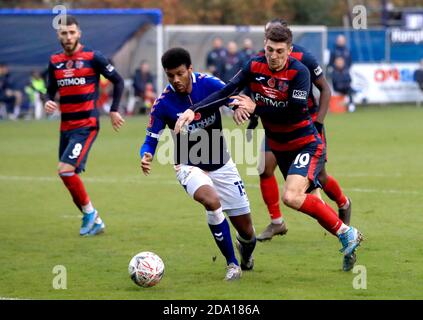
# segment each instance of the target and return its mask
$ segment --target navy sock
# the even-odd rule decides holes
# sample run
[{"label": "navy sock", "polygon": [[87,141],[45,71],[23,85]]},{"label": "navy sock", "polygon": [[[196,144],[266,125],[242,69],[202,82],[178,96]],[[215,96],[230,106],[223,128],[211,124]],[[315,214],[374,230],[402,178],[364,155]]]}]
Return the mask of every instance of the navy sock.
[{"label": "navy sock", "polygon": [[221,223],[217,225],[213,225],[209,224],[209,227],[212,233],[217,245],[222,253],[225,257],[228,265],[232,263],[239,265],[235,255],[234,248],[232,242],[229,224],[225,218]]},{"label": "navy sock", "polygon": [[256,240],[255,233],[253,237],[253,238],[249,240],[246,240],[237,235],[237,240],[240,242],[241,246],[241,251],[242,257],[247,261],[252,254],[255,248],[256,244]]}]

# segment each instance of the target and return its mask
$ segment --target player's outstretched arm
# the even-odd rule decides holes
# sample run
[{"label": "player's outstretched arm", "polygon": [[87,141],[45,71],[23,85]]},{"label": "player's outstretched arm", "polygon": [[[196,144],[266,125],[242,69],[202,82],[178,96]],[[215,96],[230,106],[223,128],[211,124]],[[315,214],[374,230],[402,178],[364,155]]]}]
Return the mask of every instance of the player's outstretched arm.
[{"label": "player's outstretched arm", "polygon": [[141,167],[144,174],[145,175],[146,175],[150,174],[151,170],[151,166],[153,158],[152,154],[148,152],[145,152],[141,160]]},{"label": "player's outstretched arm", "polygon": [[110,113],[109,113],[113,129],[117,132],[118,132],[125,122],[125,121],[118,111],[110,111]]},{"label": "player's outstretched arm", "polygon": [[248,113],[253,114],[255,110],[256,106],[256,104],[249,96],[242,94],[238,95],[236,95],[229,97],[234,100],[229,104],[230,106],[237,107],[243,109],[245,109]]},{"label": "player's outstretched arm", "polygon": [[241,125],[242,124],[250,118],[250,115],[246,109],[241,108],[237,108],[234,112],[233,119],[237,125]]},{"label": "player's outstretched arm", "polygon": [[180,115],[176,123],[175,122],[174,133],[176,134],[180,133],[182,128],[185,126],[190,124],[194,119],[195,113],[191,109],[187,109],[182,115]]}]

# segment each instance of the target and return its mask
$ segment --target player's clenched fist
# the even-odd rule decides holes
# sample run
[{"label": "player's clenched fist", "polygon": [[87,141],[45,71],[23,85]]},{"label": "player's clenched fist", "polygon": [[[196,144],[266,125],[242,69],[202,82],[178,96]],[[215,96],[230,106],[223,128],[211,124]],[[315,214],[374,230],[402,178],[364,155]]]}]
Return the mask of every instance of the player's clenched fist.
[{"label": "player's clenched fist", "polygon": [[141,167],[143,171],[144,174],[147,175],[150,173],[151,169],[151,165],[153,158],[152,154],[147,152],[145,152],[142,158],[141,163]]},{"label": "player's clenched fist", "polygon": [[50,100],[45,103],[44,108],[46,113],[49,114],[53,113],[58,107],[56,103],[54,101]]}]

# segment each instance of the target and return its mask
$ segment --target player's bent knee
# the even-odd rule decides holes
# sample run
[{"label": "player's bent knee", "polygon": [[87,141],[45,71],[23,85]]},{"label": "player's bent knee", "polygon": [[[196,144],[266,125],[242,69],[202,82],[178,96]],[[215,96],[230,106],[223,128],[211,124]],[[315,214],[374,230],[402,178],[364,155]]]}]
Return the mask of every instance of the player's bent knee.
[{"label": "player's bent knee", "polygon": [[58,165],[58,172],[60,176],[62,173],[71,172],[75,172],[76,168],[75,167],[71,165],[66,163],[60,162]]},{"label": "player's bent knee", "polygon": [[215,210],[221,207],[220,201],[218,195],[214,192],[212,192],[207,189],[203,188],[204,189],[200,188],[194,194],[194,199],[198,202],[202,204],[206,209],[207,210]]},{"label": "player's bent knee", "polygon": [[199,202],[208,210],[215,210],[221,206],[220,202],[218,197],[210,199],[208,198],[202,198]]},{"label": "player's bent knee", "polygon": [[296,209],[297,209],[298,195],[297,193],[289,190],[285,190],[283,193],[282,198],[283,203],[289,207]]}]

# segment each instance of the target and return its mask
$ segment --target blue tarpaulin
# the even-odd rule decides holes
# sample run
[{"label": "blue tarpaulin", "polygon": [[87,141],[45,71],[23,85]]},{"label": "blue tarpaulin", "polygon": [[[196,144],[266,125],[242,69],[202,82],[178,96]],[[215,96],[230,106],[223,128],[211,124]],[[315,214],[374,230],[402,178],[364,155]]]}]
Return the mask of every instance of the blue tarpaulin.
[{"label": "blue tarpaulin", "polygon": [[[51,10],[41,9],[0,9],[0,63],[8,64],[12,71],[26,71],[30,68],[42,69],[46,67],[51,54],[62,49],[58,40],[56,31],[53,27],[53,20],[58,14]],[[87,46],[100,51],[107,57],[111,58],[139,29],[148,24],[161,24],[162,16],[160,9],[76,9],[68,10],[67,14],[76,16],[82,31],[82,43]]]}]

